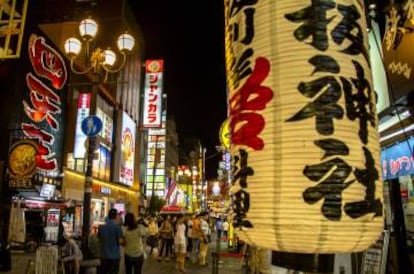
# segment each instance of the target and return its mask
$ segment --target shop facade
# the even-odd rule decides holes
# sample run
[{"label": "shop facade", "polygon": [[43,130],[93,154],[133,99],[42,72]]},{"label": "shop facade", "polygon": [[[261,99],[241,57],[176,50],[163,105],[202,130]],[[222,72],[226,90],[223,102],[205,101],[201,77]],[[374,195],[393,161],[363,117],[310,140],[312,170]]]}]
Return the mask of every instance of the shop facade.
[{"label": "shop facade", "polygon": [[[102,180],[94,179],[93,181],[91,205],[91,213],[92,227],[97,226],[104,223],[110,209],[115,207],[123,218],[126,212],[133,212],[137,217],[138,211],[138,204],[139,202],[137,189],[132,189],[128,187]],[[69,201],[73,208],[74,207],[82,206],[83,199],[84,185],[85,178],[83,174],[71,170],[65,169],[64,174],[62,194],[65,200]],[[74,230],[76,230],[76,224],[73,222]],[[83,209],[78,211],[83,212]]]},{"label": "shop facade", "polygon": [[381,148],[381,155],[382,177],[384,184],[385,229],[390,232],[389,249],[389,254],[387,262],[387,270],[396,273],[405,273],[412,272],[410,257],[414,250],[414,222],[413,163],[414,110],[413,105],[414,92],[412,88],[414,81],[414,76],[410,71],[414,64],[414,56],[412,52],[412,46],[414,34],[406,31],[406,27],[412,26],[411,3],[398,8],[393,2],[386,8],[388,12],[379,16],[385,18],[388,23],[383,25],[382,45],[383,61],[387,83],[387,93],[378,95],[390,101],[379,114],[379,129]]},{"label": "shop facade", "polygon": [[[409,249],[414,253],[414,186],[413,182],[414,178],[414,162],[413,153],[414,137],[411,137],[384,149],[382,152],[381,159],[383,171],[383,179],[385,183],[385,193],[389,192],[390,186],[393,182],[398,183],[399,189],[398,195],[399,194],[405,227],[406,235],[406,243]],[[388,225],[391,225],[392,215],[387,211],[388,214],[387,219]]]},{"label": "shop facade", "polygon": [[26,243],[40,244],[41,242],[56,243],[58,239],[61,210],[64,206],[64,201],[61,194],[62,186],[62,161],[65,126],[66,102],[66,87],[68,76],[64,59],[60,52],[47,37],[47,35],[34,25],[30,25],[23,38],[21,60],[12,65],[4,66],[6,73],[1,76],[0,83],[5,91],[4,101],[7,105],[1,105],[1,124],[8,126],[1,140],[2,151],[7,151],[5,181],[1,206],[5,213],[2,217],[4,223],[8,226],[7,241],[17,248],[26,248]]}]

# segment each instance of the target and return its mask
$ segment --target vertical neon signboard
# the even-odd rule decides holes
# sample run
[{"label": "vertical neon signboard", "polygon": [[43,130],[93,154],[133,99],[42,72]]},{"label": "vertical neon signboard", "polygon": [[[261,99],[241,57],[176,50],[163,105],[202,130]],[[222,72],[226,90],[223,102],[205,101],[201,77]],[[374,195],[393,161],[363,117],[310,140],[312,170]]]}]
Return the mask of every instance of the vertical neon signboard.
[{"label": "vertical neon signboard", "polygon": [[121,150],[120,165],[119,182],[128,186],[132,186],[134,178],[134,164],[135,146],[136,126],[134,121],[124,112],[123,114],[122,121]]},{"label": "vertical neon signboard", "polygon": [[161,127],[162,104],[163,74],[163,60],[147,60],[146,64],[145,87],[143,115],[143,122],[142,127],[147,128],[157,128]]},{"label": "vertical neon signboard", "polygon": [[75,132],[74,153],[74,158],[85,158],[86,150],[85,144],[87,137],[82,131],[81,126],[82,121],[89,115],[90,111],[90,106],[91,94],[89,93],[81,93],[78,98],[77,115]]}]

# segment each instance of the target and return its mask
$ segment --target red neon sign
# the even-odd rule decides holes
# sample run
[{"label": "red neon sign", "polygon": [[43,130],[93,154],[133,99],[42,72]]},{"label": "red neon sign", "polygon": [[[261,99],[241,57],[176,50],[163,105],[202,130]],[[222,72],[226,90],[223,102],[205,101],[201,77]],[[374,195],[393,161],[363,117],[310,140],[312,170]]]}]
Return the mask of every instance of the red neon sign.
[{"label": "red neon sign", "polygon": [[[30,102],[23,100],[23,107],[26,114],[31,122],[21,124],[22,130],[27,137],[37,140],[39,144],[39,150],[37,158],[37,167],[42,170],[49,171],[54,171],[58,168],[57,164],[56,153],[53,149],[54,139],[54,135],[59,131],[60,127],[57,117],[61,114],[61,101],[59,95],[54,91],[62,89],[65,85],[67,78],[67,70],[63,59],[57,51],[48,45],[43,37],[32,34],[29,39],[28,53],[34,73],[29,72],[26,76],[26,82],[29,92]],[[39,125],[44,121],[50,128]]]}]

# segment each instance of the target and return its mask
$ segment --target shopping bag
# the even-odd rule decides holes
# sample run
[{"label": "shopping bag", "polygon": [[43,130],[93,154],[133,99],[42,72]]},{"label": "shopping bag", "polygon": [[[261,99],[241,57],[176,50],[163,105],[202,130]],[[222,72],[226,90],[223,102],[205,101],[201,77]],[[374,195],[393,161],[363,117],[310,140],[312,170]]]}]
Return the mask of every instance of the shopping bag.
[{"label": "shopping bag", "polygon": [[157,247],[155,247],[154,249],[153,247],[152,256],[155,258],[157,258],[159,254],[159,251]]}]

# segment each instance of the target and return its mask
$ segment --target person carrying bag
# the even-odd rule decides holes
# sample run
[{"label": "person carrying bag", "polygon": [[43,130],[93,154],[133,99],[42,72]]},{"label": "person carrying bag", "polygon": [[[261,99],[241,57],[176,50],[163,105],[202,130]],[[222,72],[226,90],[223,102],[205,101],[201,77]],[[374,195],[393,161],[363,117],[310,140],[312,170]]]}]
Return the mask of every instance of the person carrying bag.
[{"label": "person carrying bag", "polygon": [[171,255],[172,257],[172,247],[174,239],[173,238],[173,227],[170,218],[170,216],[167,216],[165,220],[163,222],[161,226],[160,232],[161,242],[161,248],[159,254],[158,261],[162,260],[164,248],[165,248],[165,260],[169,262]]},{"label": "person carrying bag", "polygon": [[147,244],[150,248],[149,256],[150,255],[152,255],[155,248],[156,249],[158,253],[159,232],[158,227],[154,217],[152,217],[149,222],[148,227],[148,231],[149,235],[147,239]]}]

